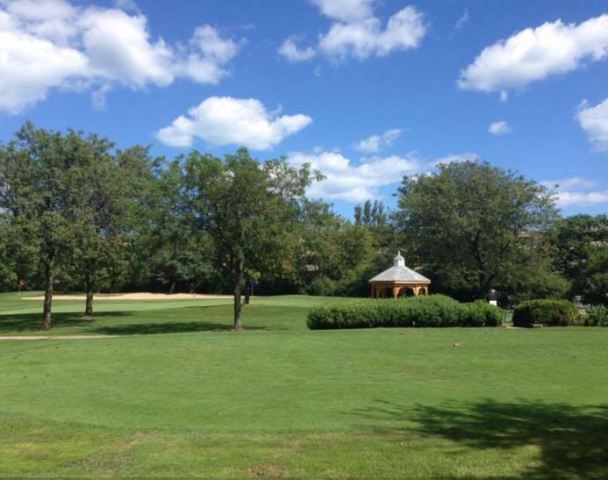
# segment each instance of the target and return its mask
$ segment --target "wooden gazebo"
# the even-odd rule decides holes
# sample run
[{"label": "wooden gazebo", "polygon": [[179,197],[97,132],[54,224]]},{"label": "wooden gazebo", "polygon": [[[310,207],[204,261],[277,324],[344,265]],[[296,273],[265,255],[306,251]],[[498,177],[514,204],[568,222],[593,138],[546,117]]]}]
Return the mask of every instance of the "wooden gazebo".
[{"label": "wooden gazebo", "polygon": [[396,298],[402,295],[411,295],[416,296],[422,294],[427,295],[429,291],[430,280],[417,272],[405,266],[405,261],[399,251],[395,258],[393,266],[379,274],[369,280],[371,287],[371,296],[375,298],[390,296]]}]

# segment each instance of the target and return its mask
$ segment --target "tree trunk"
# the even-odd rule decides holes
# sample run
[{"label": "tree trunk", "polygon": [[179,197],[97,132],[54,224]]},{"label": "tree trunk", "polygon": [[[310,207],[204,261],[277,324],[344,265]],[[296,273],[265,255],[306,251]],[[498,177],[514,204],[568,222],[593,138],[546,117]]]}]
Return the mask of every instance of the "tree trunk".
[{"label": "tree trunk", "polygon": [[91,280],[91,275],[87,274],[85,282],[86,294],[85,312],[85,316],[92,317],[93,315],[93,308],[94,290],[93,283]]},{"label": "tree trunk", "polygon": [[170,285],[169,294],[173,294],[175,292],[176,286],[176,280],[174,279]]},{"label": "tree trunk", "polygon": [[90,288],[86,293],[86,299],[85,316],[92,317],[93,315],[93,306],[94,292]]},{"label": "tree trunk", "polygon": [[43,309],[43,315],[41,328],[45,329],[51,329],[51,315],[53,292],[53,276],[52,267],[50,263],[45,263],[44,267],[45,287],[45,291]]},{"label": "tree trunk", "polygon": [[240,331],[242,327],[241,326],[241,312],[242,308],[241,301],[241,283],[242,283],[240,278],[238,278],[234,290],[234,331]]},{"label": "tree trunk", "polygon": [[245,287],[245,298],[244,303],[247,305],[251,304],[250,303],[250,298],[252,294],[253,287],[253,283],[249,280],[247,280]]}]

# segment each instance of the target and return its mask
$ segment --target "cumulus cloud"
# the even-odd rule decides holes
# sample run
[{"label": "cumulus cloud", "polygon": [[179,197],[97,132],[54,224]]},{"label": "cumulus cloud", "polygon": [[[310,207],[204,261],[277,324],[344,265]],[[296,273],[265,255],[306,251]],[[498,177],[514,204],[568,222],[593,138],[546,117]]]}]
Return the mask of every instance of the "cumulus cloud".
[{"label": "cumulus cloud", "polygon": [[317,52],[314,48],[310,47],[303,48],[299,48],[296,43],[295,37],[292,36],[286,39],[280,47],[278,53],[291,62],[301,62],[309,60],[315,57]]},{"label": "cumulus cloud", "polygon": [[316,148],[312,153],[300,152],[293,152],[287,155],[289,162],[297,166],[307,163],[325,175],[326,179],[311,186],[308,193],[313,198],[359,202],[369,199],[382,198],[382,187],[394,186],[401,182],[404,175],[413,176],[431,172],[440,163],[447,163],[451,161],[463,161],[477,159],[477,155],[472,153],[454,154],[431,161],[422,160],[414,153],[403,156],[394,155],[362,157],[357,163],[337,151],[325,151]]},{"label": "cumulus cloud", "polygon": [[530,83],[550,76],[575,70],[585,63],[602,60],[608,55],[608,13],[577,24],[565,24],[560,20],[545,23],[535,28],[528,28],[514,34],[510,37],[485,48],[468,67],[462,71],[458,83],[460,88],[485,92],[498,92],[525,86]]},{"label": "cumulus cloud", "polygon": [[330,200],[342,200],[356,202],[380,197],[379,189],[384,186],[399,183],[403,176],[422,172],[427,167],[413,156],[409,157],[392,156],[386,157],[375,156],[363,159],[359,164],[355,164],[348,158],[338,152],[318,151],[314,153],[291,152],[288,156],[289,161],[294,165],[310,164],[312,168],[320,171],[327,177],[324,181],[313,184],[308,193],[315,198],[322,198]]},{"label": "cumulus cloud", "polygon": [[266,150],[281,142],[285,138],[303,129],[312,122],[311,117],[302,114],[292,115],[280,115],[268,111],[258,99],[240,99],[229,97],[210,97],[188,111],[186,116],[179,116],[167,127],[160,129],[156,137],[165,144],[177,147],[186,147],[192,145],[197,137],[210,145],[236,145],[243,146],[256,150]]},{"label": "cumulus cloud", "polygon": [[322,14],[332,19],[346,23],[363,20],[372,16],[373,12],[373,5],[375,0],[311,0],[311,2],[319,8]]},{"label": "cumulus cloud", "polygon": [[[0,109],[14,114],[46,98],[52,89],[93,90],[95,103],[103,104],[103,95],[115,85],[123,85],[133,89],[140,89],[149,85],[164,86],[171,84],[179,75],[201,83],[216,83],[226,74],[225,66],[237,53],[240,44],[231,39],[223,39],[213,27],[206,25],[196,29],[192,38],[185,44],[169,45],[161,38],[152,38],[145,15],[131,9],[76,6],[66,0],[0,0]],[[116,5],[129,5],[123,2]]]},{"label": "cumulus cloud", "polygon": [[599,151],[608,151],[608,98],[602,102],[595,106],[589,106],[585,100],[579,108],[576,117],[581,127],[586,133],[593,146]]},{"label": "cumulus cloud", "polygon": [[359,151],[367,153],[375,153],[386,147],[388,147],[401,135],[402,129],[391,129],[381,134],[375,134],[359,141],[355,147]]},{"label": "cumulus cloud", "polygon": [[385,23],[374,14],[375,0],[310,0],[318,6],[322,14],[330,18],[332,22],[328,31],[320,36],[316,46],[303,48],[297,46],[293,37],[288,38],[280,47],[279,53],[292,62],[308,60],[318,53],[322,54],[332,59],[342,59],[353,57],[362,60],[372,56],[385,56],[394,51],[404,50],[416,48],[426,33],[426,27],[422,13],[412,6],[405,7],[394,14]]},{"label": "cumulus cloud", "polygon": [[492,123],[491,123],[487,131],[493,135],[494,135],[498,136],[506,134],[511,132],[511,128],[507,122],[505,121],[497,121]]},{"label": "cumulus cloud", "polygon": [[564,208],[573,206],[586,207],[608,203],[608,189],[600,188],[596,181],[579,177],[572,177],[559,180],[547,180],[540,183],[555,192],[555,198],[558,206]]}]

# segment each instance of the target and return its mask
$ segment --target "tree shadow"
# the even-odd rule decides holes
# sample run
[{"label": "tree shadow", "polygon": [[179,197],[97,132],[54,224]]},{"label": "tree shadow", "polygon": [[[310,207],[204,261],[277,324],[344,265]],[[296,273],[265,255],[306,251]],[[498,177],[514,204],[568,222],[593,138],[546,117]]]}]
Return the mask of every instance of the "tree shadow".
[{"label": "tree shadow", "polygon": [[[44,331],[41,327],[42,313],[27,314],[18,314],[0,315],[0,333],[4,333]],[[96,321],[106,317],[126,316],[130,312],[97,312],[94,317],[87,317],[80,313],[52,313],[52,327],[56,328],[92,325]]]},{"label": "tree shadow", "polygon": [[[67,327],[83,327],[79,333],[113,335],[140,335],[197,332],[217,332],[234,330],[231,322],[222,323],[215,321],[200,320],[176,322],[139,322],[127,323],[129,320],[119,324],[109,325],[102,325],[105,318],[134,317],[142,311],[112,311],[95,313],[94,317],[87,317],[80,313],[53,313],[52,320],[52,330],[61,329]],[[20,314],[0,315],[0,334],[23,332],[36,332],[48,334],[48,331],[41,328],[41,313],[32,314]],[[259,326],[243,326],[243,330],[247,331],[262,330],[269,330],[265,327]],[[215,305],[183,307],[185,309],[204,309],[216,307]],[[176,310],[168,309],[168,314],[173,315]]]},{"label": "tree shadow", "polygon": [[[504,403],[491,400],[469,404],[448,404],[445,408],[422,406],[416,407],[413,411],[389,402],[379,402],[372,408],[355,412],[359,416],[378,421],[390,427],[373,427],[375,432],[402,436],[413,430],[404,423],[414,421],[418,425],[412,429],[422,434],[438,436],[453,441],[470,448],[508,450],[533,445],[539,449],[539,457],[537,462],[519,475],[510,477],[494,477],[490,478],[539,480],[576,479],[600,480],[608,478],[608,405],[586,406],[575,406],[564,404],[521,402]],[[471,475],[465,478],[480,479],[489,477]]]},{"label": "tree shadow", "polygon": [[[154,323],[140,323],[102,327],[93,330],[95,334],[116,335],[140,335],[159,334],[176,333],[199,332],[214,332],[229,331],[233,330],[233,326],[230,324],[200,321],[201,322],[194,321],[190,322],[176,322]],[[267,330],[263,327],[258,327],[244,326],[243,330],[249,331],[260,330]]]}]

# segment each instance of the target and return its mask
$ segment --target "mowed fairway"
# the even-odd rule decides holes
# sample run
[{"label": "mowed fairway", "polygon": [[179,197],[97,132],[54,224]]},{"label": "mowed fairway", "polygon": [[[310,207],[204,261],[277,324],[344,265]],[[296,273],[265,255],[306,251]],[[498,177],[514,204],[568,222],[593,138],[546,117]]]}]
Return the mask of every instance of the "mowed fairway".
[{"label": "mowed fairway", "polygon": [[[54,335],[120,335],[113,337],[83,340],[0,341],[0,477],[69,477],[330,478],[607,479],[608,475],[608,328],[503,329],[392,329],[308,332],[304,323],[308,309],[324,302],[355,300],[290,296],[256,298],[244,311],[244,333],[232,334],[229,300],[97,302],[97,319],[88,321],[79,314],[83,302],[57,301]],[[39,306],[12,295],[0,295],[0,335],[37,335]]]}]

